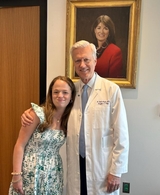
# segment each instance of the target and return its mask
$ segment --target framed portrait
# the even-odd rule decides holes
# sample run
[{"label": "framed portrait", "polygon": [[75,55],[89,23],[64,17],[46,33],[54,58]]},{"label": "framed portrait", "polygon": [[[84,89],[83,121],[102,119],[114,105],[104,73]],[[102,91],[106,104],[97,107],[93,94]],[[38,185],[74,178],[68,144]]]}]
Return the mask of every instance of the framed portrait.
[{"label": "framed portrait", "polygon": [[70,50],[73,44],[78,41],[83,40],[88,41],[96,46],[97,52],[97,64],[95,70],[97,74],[103,77],[116,83],[121,87],[126,88],[136,88],[137,66],[138,43],[140,24],[140,18],[141,0],[99,0],[95,1],[91,0],[67,0],[66,33],[66,75],[70,77],[75,83],[79,78],[75,71],[72,59],[70,54]]}]

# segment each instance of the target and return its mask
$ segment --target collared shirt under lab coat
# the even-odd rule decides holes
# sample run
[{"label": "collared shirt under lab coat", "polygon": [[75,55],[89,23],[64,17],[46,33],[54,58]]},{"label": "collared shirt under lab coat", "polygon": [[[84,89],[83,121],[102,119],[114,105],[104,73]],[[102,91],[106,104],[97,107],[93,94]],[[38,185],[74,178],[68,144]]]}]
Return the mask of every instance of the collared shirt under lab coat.
[{"label": "collared shirt under lab coat", "polygon": [[[128,154],[129,148],[128,127],[126,113],[120,89],[117,85],[97,75],[96,74],[96,79],[95,84],[87,102],[84,114],[85,137],[86,149],[86,167],[87,187],[88,195],[107,195],[106,190],[106,179],[108,172],[114,175],[118,175],[127,172],[128,168]],[[77,92],[75,101],[74,106],[71,112],[68,123],[67,146],[67,195],[80,195],[80,181],[79,158],[79,134],[81,123],[82,116],[81,107],[81,103],[80,80],[76,84],[76,88]],[[119,195],[119,189],[113,193],[108,194],[110,195]]]}]

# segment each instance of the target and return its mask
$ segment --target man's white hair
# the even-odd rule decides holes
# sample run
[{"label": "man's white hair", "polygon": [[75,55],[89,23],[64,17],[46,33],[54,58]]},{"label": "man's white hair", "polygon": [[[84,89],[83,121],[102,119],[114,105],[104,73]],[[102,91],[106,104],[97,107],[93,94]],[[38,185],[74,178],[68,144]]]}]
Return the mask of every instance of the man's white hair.
[{"label": "man's white hair", "polygon": [[71,46],[70,53],[73,59],[73,51],[78,48],[84,48],[88,46],[90,46],[92,51],[93,58],[96,59],[97,59],[96,50],[96,48],[94,44],[93,43],[89,43],[89,42],[85,40],[83,40],[76,42],[72,47]]}]

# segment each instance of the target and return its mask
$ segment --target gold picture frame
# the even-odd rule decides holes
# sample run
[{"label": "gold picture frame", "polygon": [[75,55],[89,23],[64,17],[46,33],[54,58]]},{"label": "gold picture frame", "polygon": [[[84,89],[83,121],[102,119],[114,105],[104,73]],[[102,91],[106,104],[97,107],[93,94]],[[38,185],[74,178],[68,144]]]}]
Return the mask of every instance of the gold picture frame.
[{"label": "gold picture frame", "polygon": [[117,41],[118,39],[117,45],[121,48],[122,52],[123,60],[123,78],[105,78],[112,81],[121,87],[126,88],[136,88],[137,64],[138,47],[138,43],[140,23],[140,18],[141,0],[100,0],[96,1],[90,0],[84,0],[80,1],[76,0],[67,0],[67,5],[66,28],[66,76],[70,77],[74,82],[80,78],[76,75],[75,71],[70,53],[70,49],[75,42],[83,39],[88,41],[92,43],[92,37],[90,31],[91,25],[97,16],[105,14],[110,16],[114,20],[116,35]]}]

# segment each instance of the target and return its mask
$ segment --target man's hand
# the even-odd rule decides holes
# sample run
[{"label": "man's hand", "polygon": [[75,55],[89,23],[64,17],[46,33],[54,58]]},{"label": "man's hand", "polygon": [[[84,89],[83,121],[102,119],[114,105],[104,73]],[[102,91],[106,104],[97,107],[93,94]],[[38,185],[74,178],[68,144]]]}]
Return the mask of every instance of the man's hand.
[{"label": "man's hand", "polygon": [[30,116],[30,111],[33,109],[31,108],[27,110],[22,114],[21,119],[21,124],[23,127],[28,126],[33,123],[33,119],[31,115]]},{"label": "man's hand", "polygon": [[120,179],[122,178],[112,175],[113,174],[109,174],[107,177],[107,192],[110,193],[111,193],[119,189],[120,185]]}]

